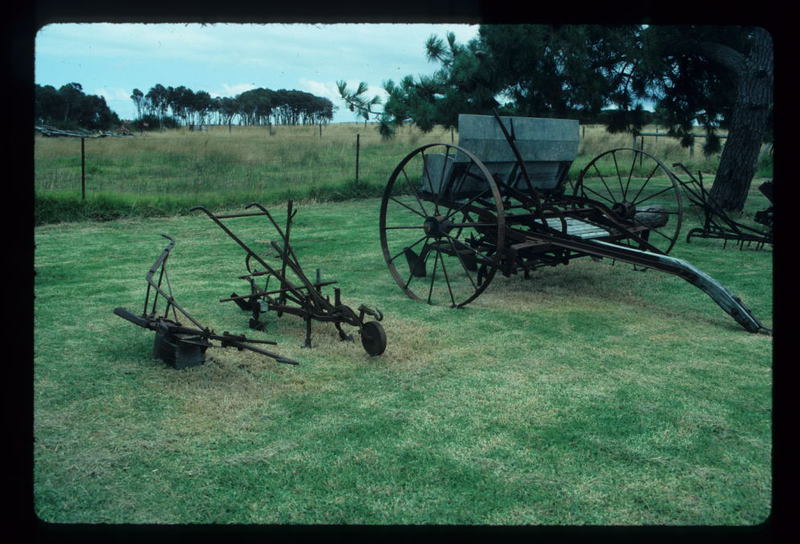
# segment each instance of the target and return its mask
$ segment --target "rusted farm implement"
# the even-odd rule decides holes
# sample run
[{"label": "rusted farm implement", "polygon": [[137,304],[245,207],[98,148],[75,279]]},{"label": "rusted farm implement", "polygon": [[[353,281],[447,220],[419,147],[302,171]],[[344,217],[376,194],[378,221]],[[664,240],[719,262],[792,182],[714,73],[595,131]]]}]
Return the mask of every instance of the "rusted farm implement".
[{"label": "rusted farm implement", "polygon": [[734,242],[741,248],[746,244],[755,244],[757,249],[763,248],[765,244],[773,244],[772,182],[765,182],[758,188],[771,203],[768,209],[756,213],[755,220],[762,224],[765,228],[756,228],[744,224],[733,219],[719,206],[715,203],[704,186],[701,172],[697,177],[693,176],[683,164],[678,163],[672,166],[681,169],[688,177],[688,182],[678,179],[691,203],[701,210],[703,214],[703,225],[692,229],[687,233],[686,241],[690,242],[692,237],[723,240],[723,248],[730,241]]},{"label": "rusted farm implement", "polygon": [[380,208],[380,243],[389,271],[402,290],[412,299],[462,308],[485,290],[498,271],[507,276],[521,271],[527,276],[532,269],[563,264],[580,257],[608,258],[676,275],[700,288],[749,332],[768,331],[741,301],[715,280],[687,262],[667,255],[679,237],[683,214],[682,188],[676,176],[658,159],[641,150],[621,148],[608,151],[591,160],[568,191],[567,172],[577,154],[579,125],[573,120],[491,116],[459,115],[459,144],[430,144],[417,148],[402,159],[389,177]]},{"label": "rusted farm implement", "polygon": [[[152,354],[154,358],[160,359],[178,369],[199,365],[205,361],[205,352],[209,347],[233,347],[239,350],[245,349],[274,359],[278,362],[296,365],[298,362],[279,354],[268,351],[254,344],[277,344],[273,341],[252,339],[225,331],[221,336],[202,324],[176,302],[167,273],[167,261],[176,241],[168,235],[161,235],[170,241],[146,274],[147,289],[142,313],[138,315],[124,308],[118,307],[114,309],[115,314],[143,328],[156,332]],[[178,319],[188,320],[194,326],[185,326]],[[158,272],[158,280],[153,278]],[[217,346],[211,341],[219,341]]]},{"label": "rusted farm implement", "polygon": [[[260,320],[260,315],[273,310],[279,317],[284,313],[300,316],[306,323],[305,347],[311,347],[311,321],[332,322],[338,331],[340,339],[352,341],[353,337],[342,329],[342,324],[358,328],[362,346],[369,355],[376,356],[383,353],[387,344],[385,332],[380,322],[383,318],[382,312],[360,305],[357,312],[342,302],[339,287],[334,288],[334,299],[322,294],[322,288],[337,283],[336,281],[321,281],[318,268],[316,272],[316,281],[312,282],[305,273],[289,241],[293,219],[297,211],[290,200],[287,205],[287,212],[285,229],[281,227],[265,207],[257,203],[251,203],[246,208],[254,208],[258,211],[218,215],[201,206],[191,208],[203,212],[246,252],[245,267],[248,273],[238,277],[248,283],[250,292],[245,295],[232,294],[220,302],[234,301],[242,310],[251,312],[250,327],[262,331],[266,325]],[[245,217],[264,217],[272,224],[281,241],[270,241],[266,248],[267,252],[258,253],[238,236],[226,225],[225,221]],[[275,283],[271,290],[269,285],[271,280]],[[366,320],[365,316],[371,316],[375,320]],[[258,285],[258,281],[263,281],[263,288]],[[270,264],[270,259],[278,261]]]}]

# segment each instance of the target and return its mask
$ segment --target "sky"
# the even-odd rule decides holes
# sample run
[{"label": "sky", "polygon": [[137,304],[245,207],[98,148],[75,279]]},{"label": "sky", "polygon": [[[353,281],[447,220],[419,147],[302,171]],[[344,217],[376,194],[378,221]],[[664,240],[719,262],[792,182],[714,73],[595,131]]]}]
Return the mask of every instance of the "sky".
[{"label": "sky", "polygon": [[396,82],[407,75],[432,74],[439,66],[426,60],[424,44],[430,35],[444,36],[453,31],[459,43],[465,43],[478,34],[478,25],[452,24],[213,24],[57,23],[41,27],[35,38],[35,84],[57,87],[73,82],[81,84],[85,94],[103,96],[109,107],[123,119],[134,119],[137,111],[130,97],[135,87],[145,93],[156,84],[175,87],[183,85],[196,92],[202,90],[213,96],[233,96],[253,88],[299,90],[330,99],[337,108],[333,122],[355,122],[358,118],[346,108],[337,91],[336,82],[343,79],[352,90],[363,80],[369,85],[368,95],[386,97],[382,83],[390,78]]}]

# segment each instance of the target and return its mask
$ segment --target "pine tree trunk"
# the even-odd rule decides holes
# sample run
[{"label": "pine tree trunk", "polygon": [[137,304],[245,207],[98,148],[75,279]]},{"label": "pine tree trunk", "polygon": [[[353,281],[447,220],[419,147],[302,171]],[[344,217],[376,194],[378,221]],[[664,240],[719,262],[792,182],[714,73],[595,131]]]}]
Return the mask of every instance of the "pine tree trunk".
[{"label": "pine tree trunk", "polygon": [[746,58],[728,60],[739,60],[728,65],[737,72],[737,98],[732,114],[728,138],[725,144],[710,195],[723,209],[731,211],[741,211],[744,206],[753,176],[754,176],[761,147],[766,132],[770,105],[772,101],[773,73],[773,47],[771,37],[765,29],[755,29],[753,37],[752,46]]}]

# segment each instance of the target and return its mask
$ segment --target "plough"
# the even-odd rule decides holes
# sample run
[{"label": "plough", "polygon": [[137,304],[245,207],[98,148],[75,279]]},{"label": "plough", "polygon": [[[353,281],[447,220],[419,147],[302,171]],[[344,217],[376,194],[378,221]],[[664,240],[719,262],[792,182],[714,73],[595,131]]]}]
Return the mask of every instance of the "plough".
[{"label": "plough", "polygon": [[[284,313],[300,316],[306,323],[305,347],[311,347],[311,321],[333,322],[341,340],[353,341],[353,336],[341,329],[344,324],[357,328],[364,348],[369,355],[376,356],[383,353],[387,344],[385,332],[381,324],[383,313],[360,304],[357,312],[342,302],[339,288],[334,288],[334,299],[322,294],[322,287],[332,285],[335,281],[321,281],[318,269],[316,281],[312,282],[303,270],[289,240],[293,219],[297,211],[290,200],[287,205],[287,214],[285,231],[265,207],[257,203],[250,203],[245,209],[255,208],[257,211],[234,214],[217,215],[202,206],[193,207],[192,211],[202,211],[246,252],[245,265],[248,273],[239,277],[248,282],[250,293],[245,295],[232,294],[219,302],[235,302],[242,310],[251,312],[250,327],[262,331],[266,325],[259,319],[262,313],[273,311],[280,317]],[[276,264],[269,264],[267,255],[257,253],[228,227],[224,221],[244,217],[265,217],[273,226],[280,238],[280,243],[270,240],[268,249],[274,251],[280,261]],[[269,280],[275,280],[278,284],[277,288],[269,289]],[[264,288],[257,284],[259,280],[264,280]],[[375,320],[364,320],[368,315]]]},{"label": "plough", "polygon": [[[763,223],[766,229],[761,229],[746,225],[731,218],[710,196],[703,183],[702,174],[698,172],[698,177],[694,177],[683,164],[677,163],[672,166],[679,168],[688,176],[689,180],[685,181],[678,179],[692,204],[699,208],[703,213],[703,225],[692,229],[687,233],[686,242],[690,242],[693,237],[711,239],[722,239],[724,248],[729,241],[735,242],[741,248],[745,245],[755,244],[757,249],[763,248],[765,244],[773,244],[772,219],[772,206],[766,210],[757,213],[755,219]],[[772,204],[772,182],[765,182],[759,188]]]},{"label": "plough", "polygon": [[[280,363],[295,365],[300,364],[292,359],[262,348],[253,344],[267,344],[276,345],[274,341],[252,339],[225,331],[220,335],[202,324],[185,310],[174,298],[167,272],[166,264],[175,241],[172,237],[162,234],[169,242],[146,274],[147,289],[142,313],[138,315],[120,306],[114,309],[115,314],[143,328],[156,332],[152,354],[154,358],[160,359],[178,369],[199,365],[205,362],[205,351],[211,347],[231,347],[241,350],[248,350],[273,359]],[[178,314],[195,326],[185,326],[179,320]],[[162,288],[162,283],[166,283],[167,291]],[[158,280],[153,279],[158,271]],[[219,342],[218,346],[211,341]],[[161,302],[162,309],[158,310]]]}]

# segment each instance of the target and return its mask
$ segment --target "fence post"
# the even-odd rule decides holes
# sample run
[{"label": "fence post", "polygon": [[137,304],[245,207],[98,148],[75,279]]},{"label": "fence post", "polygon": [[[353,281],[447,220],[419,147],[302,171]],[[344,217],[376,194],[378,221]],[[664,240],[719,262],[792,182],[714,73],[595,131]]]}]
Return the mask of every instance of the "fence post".
[{"label": "fence post", "polygon": [[85,201],[85,138],[81,136],[81,199]]},{"label": "fence post", "polygon": [[640,150],[643,152],[639,154],[639,163],[640,169],[642,166],[644,148],[644,136],[640,136]]},{"label": "fence post", "polygon": [[360,134],[357,134],[356,143],[356,152],[355,175],[355,181],[357,185],[359,178],[359,166],[360,144]]}]

